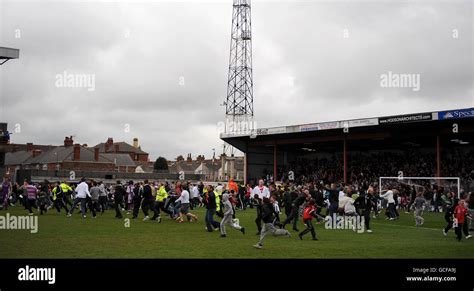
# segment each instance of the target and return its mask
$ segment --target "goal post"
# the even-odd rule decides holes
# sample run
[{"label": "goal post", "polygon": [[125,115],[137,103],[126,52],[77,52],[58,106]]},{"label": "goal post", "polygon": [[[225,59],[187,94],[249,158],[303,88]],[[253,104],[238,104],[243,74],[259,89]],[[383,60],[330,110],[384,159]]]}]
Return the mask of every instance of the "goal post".
[{"label": "goal post", "polygon": [[461,191],[460,178],[458,177],[414,177],[396,176],[394,177],[379,177],[379,194],[381,195],[383,191],[388,190],[388,187],[390,187],[394,184],[401,184],[409,186],[413,186],[423,188],[434,185],[441,187],[450,191],[456,192],[458,198],[460,198]]}]

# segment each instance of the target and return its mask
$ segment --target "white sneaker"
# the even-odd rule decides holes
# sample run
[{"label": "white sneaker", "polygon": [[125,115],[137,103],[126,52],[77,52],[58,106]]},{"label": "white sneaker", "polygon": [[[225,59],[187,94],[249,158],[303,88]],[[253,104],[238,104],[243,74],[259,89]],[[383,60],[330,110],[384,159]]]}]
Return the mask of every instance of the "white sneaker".
[{"label": "white sneaker", "polygon": [[443,229],[443,235],[446,236],[447,236],[447,232]]},{"label": "white sneaker", "polygon": [[254,248],[261,249],[263,248],[263,246],[257,243],[258,244],[253,245]]},{"label": "white sneaker", "polygon": [[67,217],[71,217],[72,216],[69,212],[67,215]]},{"label": "white sneaker", "polygon": [[149,216],[145,216],[143,220],[144,221],[145,221],[149,220]]},{"label": "white sneaker", "polygon": [[368,229],[367,231],[368,233],[372,233],[372,230]]},{"label": "white sneaker", "polygon": [[470,235],[466,236],[466,239],[470,239],[472,236],[473,235]]},{"label": "white sneaker", "polygon": [[81,216],[85,219],[87,216],[85,215]]}]

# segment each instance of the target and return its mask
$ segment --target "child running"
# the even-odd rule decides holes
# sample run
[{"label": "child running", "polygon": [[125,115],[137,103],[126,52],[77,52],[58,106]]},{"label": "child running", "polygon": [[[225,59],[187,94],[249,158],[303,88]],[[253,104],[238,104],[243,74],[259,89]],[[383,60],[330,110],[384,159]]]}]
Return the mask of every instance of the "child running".
[{"label": "child running", "polygon": [[468,230],[468,224],[466,220],[466,219],[469,215],[469,213],[466,207],[465,206],[465,200],[460,200],[454,211],[454,222],[456,237],[458,241],[461,241],[462,235],[462,231],[464,234],[466,239],[470,239],[472,237],[469,233]]},{"label": "child running", "polygon": [[230,200],[232,197],[235,198],[236,193],[232,191],[232,193],[230,194],[226,192],[222,195],[222,201],[224,208],[223,218],[220,224],[220,227],[221,237],[226,237],[227,235],[226,230],[225,228],[226,224],[231,226],[233,229],[240,230],[244,235],[245,233],[245,228],[244,228],[237,224],[233,222],[233,218],[234,212],[233,206]]},{"label": "child running", "polygon": [[262,219],[264,223],[263,227],[260,234],[260,239],[258,243],[253,246],[258,249],[263,249],[263,242],[267,234],[271,234],[274,236],[286,236],[291,237],[290,232],[284,229],[276,229],[273,223],[275,219],[275,211],[274,206],[269,198],[263,196],[262,215]]},{"label": "child running", "polygon": [[303,214],[303,221],[306,226],[306,229],[299,233],[298,237],[302,240],[303,240],[303,236],[310,232],[312,236],[312,240],[317,241],[318,239],[316,236],[316,232],[313,225],[312,224],[312,219],[314,218],[318,218],[318,214],[317,216],[316,211],[315,203],[314,199],[311,199],[308,203],[308,204],[305,208]]}]

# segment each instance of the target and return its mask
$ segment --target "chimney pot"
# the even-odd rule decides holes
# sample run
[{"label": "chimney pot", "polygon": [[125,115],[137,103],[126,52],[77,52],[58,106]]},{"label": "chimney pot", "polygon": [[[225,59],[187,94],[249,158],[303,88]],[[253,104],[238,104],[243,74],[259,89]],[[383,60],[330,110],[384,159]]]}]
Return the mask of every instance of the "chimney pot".
[{"label": "chimney pot", "polygon": [[33,143],[27,143],[26,146],[26,150],[29,151],[33,151],[34,150]]}]

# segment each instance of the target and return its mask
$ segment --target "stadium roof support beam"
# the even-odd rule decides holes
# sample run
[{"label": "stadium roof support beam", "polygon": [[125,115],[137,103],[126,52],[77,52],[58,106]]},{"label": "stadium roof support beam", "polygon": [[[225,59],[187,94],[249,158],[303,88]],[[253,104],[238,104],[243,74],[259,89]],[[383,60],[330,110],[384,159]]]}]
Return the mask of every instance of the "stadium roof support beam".
[{"label": "stadium roof support beam", "polygon": [[277,180],[277,144],[275,140],[274,144],[273,159],[273,182],[276,182]]},{"label": "stadium roof support beam", "polygon": [[348,139],[344,138],[343,143],[343,172],[344,182],[346,185],[347,181],[347,140]]},{"label": "stadium roof support beam", "polygon": [[440,141],[440,137],[441,136],[437,135],[436,142],[436,175],[437,177],[441,177],[441,156]]}]

